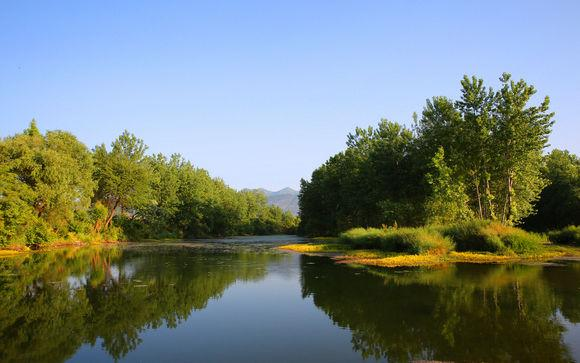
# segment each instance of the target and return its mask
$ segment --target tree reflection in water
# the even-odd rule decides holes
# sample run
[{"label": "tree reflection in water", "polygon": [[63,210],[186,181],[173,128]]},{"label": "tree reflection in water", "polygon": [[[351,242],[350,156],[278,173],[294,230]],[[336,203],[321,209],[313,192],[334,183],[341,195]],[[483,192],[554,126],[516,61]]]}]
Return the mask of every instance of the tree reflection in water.
[{"label": "tree reflection in water", "polygon": [[323,258],[303,256],[301,262],[303,297],[312,296],[315,305],[326,313],[337,325],[351,330],[353,348],[365,358],[387,358],[389,362],[403,362],[422,359],[452,361],[485,361],[489,362],[516,361],[566,362],[573,360],[567,347],[563,342],[564,327],[561,316],[576,324],[580,315],[580,263],[572,263],[568,266],[484,265],[448,265],[439,269],[397,270],[373,270],[366,272],[333,263]]},{"label": "tree reflection in water", "polygon": [[219,298],[226,288],[237,281],[259,280],[265,276],[268,263],[283,256],[270,254],[238,251],[201,253],[193,248],[180,248],[176,254],[175,248],[156,247],[123,250],[116,248],[88,248],[60,250],[17,257],[0,259],[0,362],[29,361],[63,361],[74,354],[81,345],[87,343],[94,344],[101,338],[103,348],[115,359],[120,359],[140,344],[140,333],[146,329],[163,326],[175,327],[189,316],[193,310],[204,309],[210,299]]}]

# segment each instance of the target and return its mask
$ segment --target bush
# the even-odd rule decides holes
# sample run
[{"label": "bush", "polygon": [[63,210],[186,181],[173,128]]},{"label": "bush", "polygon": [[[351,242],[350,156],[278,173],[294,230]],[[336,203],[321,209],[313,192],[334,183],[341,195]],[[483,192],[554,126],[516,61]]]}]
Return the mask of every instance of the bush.
[{"label": "bush", "polygon": [[383,230],[375,228],[354,228],[342,233],[339,237],[340,241],[351,245],[356,248],[380,248],[381,237],[383,234]]},{"label": "bush", "polygon": [[102,237],[104,242],[115,242],[119,241],[126,240],[126,238],[122,228],[121,227],[113,226],[108,227],[110,228],[105,229],[102,233]]},{"label": "bush", "polygon": [[441,227],[443,235],[450,238],[454,242],[456,250],[461,252],[468,251],[493,252],[504,252],[506,248],[501,239],[495,234],[490,232],[487,228],[490,224],[489,222],[481,221],[472,221]]},{"label": "bush", "polygon": [[551,242],[558,244],[566,244],[580,246],[580,226],[569,226],[560,230],[554,231],[549,232],[548,237]]},{"label": "bush", "polygon": [[540,235],[527,232],[521,229],[504,225],[497,222],[483,221],[470,221],[440,228],[444,235],[450,237],[455,244],[456,250],[461,252],[466,251],[473,251],[499,253],[507,253],[511,252],[519,254],[538,252],[546,240]]},{"label": "bush", "polygon": [[525,254],[537,252],[541,250],[542,246],[546,241],[542,235],[531,233],[521,230],[517,230],[512,233],[503,236],[502,239],[503,242],[508,249],[518,254]]},{"label": "bush", "polygon": [[444,254],[454,249],[461,252],[471,251],[478,252],[487,252],[507,254],[511,253],[524,254],[538,252],[546,241],[542,235],[527,232],[518,228],[507,226],[496,222],[484,221],[471,221],[447,226],[433,226],[417,228],[385,228],[381,229],[375,228],[355,228],[340,234],[340,241],[348,244],[355,248],[379,249],[384,251],[403,252],[414,254]]},{"label": "bush", "polygon": [[37,220],[26,232],[26,246],[35,248],[47,243],[51,242],[57,239],[57,236],[47,223],[41,220]]},{"label": "bush", "polygon": [[393,252],[405,252],[413,254],[444,254],[451,250],[453,246],[450,240],[446,238],[437,231],[433,229],[425,228],[403,228],[397,229],[355,228],[345,232],[340,235],[340,241],[351,245],[355,248],[370,248]]}]

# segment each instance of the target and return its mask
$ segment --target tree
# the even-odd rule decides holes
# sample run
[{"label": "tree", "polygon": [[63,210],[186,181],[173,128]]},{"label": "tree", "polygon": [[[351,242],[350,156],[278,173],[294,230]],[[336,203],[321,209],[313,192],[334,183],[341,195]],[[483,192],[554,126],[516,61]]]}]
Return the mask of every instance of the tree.
[{"label": "tree", "polygon": [[549,98],[545,97],[540,106],[526,107],[531,98],[536,92],[535,88],[522,80],[516,82],[512,80],[510,74],[504,73],[500,80],[503,86],[498,93],[498,98],[495,112],[497,120],[495,132],[497,136],[497,148],[499,157],[495,161],[497,168],[497,204],[501,214],[501,221],[510,224],[517,222],[532,212],[532,204],[537,198],[546,184],[540,173],[543,151],[546,146],[553,123],[552,119],[554,114],[549,112]]},{"label": "tree", "polygon": [[485,85],[483,79],[465,76],[461,82],[461,97],[456,101],[442,96],[427,100],[420,119],[414,115],[415,123],[413,133],[397,123],[381,120],[378,127],[358,128],[348,136],[346,149],[330,158],[313,172],[310,181],[301,181],[300,205],[301,231],[307,234],[334,234],[349,228],[388,225],[415,225],[430,221],[446,222],[467,218],[498,220],[509,225],[514,224],[532,213],[533,205],[547,182],[540,172],[542,156],[553,123],[547,96],[538,106],[529,105],[536,89],[522,80],[514,83],[508,73],[500,77],[501,87],[497,92]]},{"label": "tree", "polygon": [[142,140],[125,130],[111,145],[111,151],[107,151],[104,144],[96,147],[94,153],[96,169],[95,179],[99,185],[95,197],[107,207],[108,212],[104,227],[108,228],[111,224],[113,218],[119,211],[123,211],[135,214],[139,208],[151,202],[152,185],[153,177],[151,166],[145,154],[147,147]]},{"label": "tree", "polygon": [[551,131],[553,113],[549,113],[549,98],[545,98],[539,106],[528,106],[530,99],[536,92],[535,88],[522,80],[514,82],[509,74],[504,74],[500,79],[502,86],[497,92],[485,87],[482,79],[463,77],[461,99],[454,103],[445,98],[437,97],[427,102],[421,119],[416,128],[419,145],[425,161],[429,155],[434,155],[438,147],[445,147],[447,164],[452,170],[454,177],[466,185],[469,198],[468,204],[479,219],[497,219],[507,224],[514,224],[532,212],[532,205],[545,185],[545,180],[540,176],[541,157]]},{"label": "tree", "polygon": [[[5,216],[4,223],[14,225],[19,234],[23,233],[28,234],[25,243],[32,244],[45,242],[53,232],[65,236],[75,217],[75,211],[85,210],[89,207],[95,184],[92,179],[93,161],[89,150],[70,133],[62,131],[48,131],[45,135],[41,134],[33,120],[24,132],[2,140],[0,144],[0,159],[2,179],[2,202]],[[35,218],[30,218],[30,208]]]},{"label": "tree", "polygon": [[414,152],[414,139],[411,131],[399,124],[382,119],[376,127],[357,128],[354,133],[348,135],[346,150],[333,156],[323,165],[314,171],[310,181],[302,180],[299,198],[300,204],[301,232],[308,234],[335,234],[343,230],[357,226],[379,226],[383,224],[419,224],[424,214],[419,211],[423,202],[423,194],[417,191],[421,189],[423,176],[417,167]]},{"label": "tree", "polygon": [[544,157],[542,170],[541,168],[542,175],[549,183],[547,187],[543,189],[538,200],[534,205],[535,213],[524,219],[522,223],[524,227],[535,230],[543,231],[551,229],[558,229],[570,225],[580,225],[580,158],[576,155],[572,154],[568,151],[555,149],[549,154]]},{"label": "tree", "polygon": [[473,212],[469,209],[468,204],[469,198],[466,193],[464,184],[453,177],[451,168],[447,166],[444,156],[444,149],[440,148],[433,159],[433,172],[427,175],[428,182],[433,188],[431,194],[427,199],[426,206],[428,218],[428,222],[442,224],[462,221],[473,218]]}]

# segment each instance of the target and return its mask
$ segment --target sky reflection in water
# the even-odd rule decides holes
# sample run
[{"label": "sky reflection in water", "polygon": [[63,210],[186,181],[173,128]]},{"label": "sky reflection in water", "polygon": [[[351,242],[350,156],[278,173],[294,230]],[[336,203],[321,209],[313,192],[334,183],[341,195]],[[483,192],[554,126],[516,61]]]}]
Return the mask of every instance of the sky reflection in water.
[{"label": "sky reflection in water", "polygon": [[120,360],[138,362],[149,361],[260,362],[283,361],[347,362],[385,360],[396,362],[423,359],[454,361],[551,361],[580,361],[580,262],[569,261],[547,266],[533,265],[454,265],[432,270],[363,270],[335,264],[327,258],[273,252],[267,247],[275,238],[259,242],[228,240],[221,243],[143,244],[119,248],[92,248],[57,251],[0,259],[0,362],[32,361],[79,362]]}]

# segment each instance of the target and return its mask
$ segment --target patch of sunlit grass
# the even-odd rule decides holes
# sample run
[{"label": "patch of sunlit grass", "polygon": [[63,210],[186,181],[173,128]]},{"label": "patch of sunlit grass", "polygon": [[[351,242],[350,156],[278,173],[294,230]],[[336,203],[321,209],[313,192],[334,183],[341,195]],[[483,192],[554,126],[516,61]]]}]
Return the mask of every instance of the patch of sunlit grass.
[{"label": "patch of sunlit grass", "polygon": [[340,255],[334,258],[337,262],[359,266],[398,267],[440,266],[450,263],[506,263],[532,261],[544,261],[566,257],[580,257],[580,247],[547,245],[545,249],[535,252],[518,255],[512,252],[502,254],[486,252],[462,252],[452,251],[446,254],[437,255],[429,252],[421,254],[405,254],[398,252],[389,252],[373,249],[354,249],[348,245],[333,243],[322,243],[310,244],[291,244],[278,247],[279,249],[292,251],[300,253],[331,253]]},{"label": "patch of sunlit grass", "polygon": [[346,256],[342,258],[337,259],[338,263],[357,264],[370,266],[389,267],[408,267],[427,266],[431,266],[446,263],[440,256],[432,255],[425,255],[403,255],[379,258],[359,258]]},{"label": "patch of sunlit grass", "polygon": [[0,257],[9,257],[21,254],[24,252],[12,250],[0,250]]},{"label": "patch of sunlit grass", "polygon": [[395,256],[400,256],[400,254],[396,253],[382,252],[384,251],[374,250],[351,250],[353,251],[348,251],[348,253],[344,256],[347,258],[351,258],[372,259],[383,258]]},{"label": "patch of sunlit grass", "polygon": [[571,246],[563,245],[547,245],[546,248],[545,254],[558,254],[561,256],[572,257],[576,257],[580,256],[580,247]]},{"label": "patch of sunlit grass", "polygon": [[520,259],[517,255],[502,255],[480,252],[482,253],[466,252],[456,252],[454,251],[449,253],[449,259],[454,262],[484,263],[506,262],[510,261],[514,261]]},{"label": "patch of sunlit grass", "polygon": [[278,249],[285,250],[302,253],[332,252],[343,252],[349,249],[349,246],[342,245],[338,244],[290,244],[288,245],[279,246]]}]

